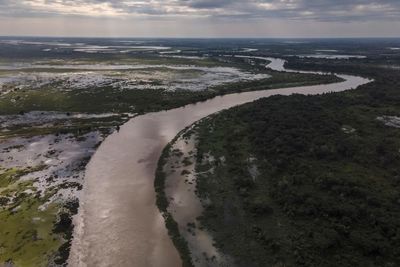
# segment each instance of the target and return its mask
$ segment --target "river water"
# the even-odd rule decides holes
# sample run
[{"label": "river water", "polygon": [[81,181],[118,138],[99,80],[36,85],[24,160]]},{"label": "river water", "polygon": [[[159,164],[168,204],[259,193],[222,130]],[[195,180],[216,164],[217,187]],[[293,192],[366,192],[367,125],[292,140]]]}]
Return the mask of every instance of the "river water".
[{"label": "river water", "polygon": [[[171,110],[147,114],[133,118],[121,127],[120,131],[112,134],[102,143],[87,166],[83,193],[78,214],[74,221],[75,225],[74,238],[72,244],[69,266],[76,267],[86,266],[91,267],[113,266],[124,267],[144,267],[148,266],[163,267],[174,267],[181,266],[179,255],[169,237],[162,217],[155,204],[156,197],[153,184],[157,163],[163,149],[181,130],[202,118],[224,109],[274,95],[309,94],[318,94],[342,91],[355,88],[370,81],[364,78],[346,75],[337,75],[346,81],[334,84],[298,87],[225,95],[206,101]],[[263,58],[272,61],[267,67],[282,71],[284,61],[279,59]]]}]

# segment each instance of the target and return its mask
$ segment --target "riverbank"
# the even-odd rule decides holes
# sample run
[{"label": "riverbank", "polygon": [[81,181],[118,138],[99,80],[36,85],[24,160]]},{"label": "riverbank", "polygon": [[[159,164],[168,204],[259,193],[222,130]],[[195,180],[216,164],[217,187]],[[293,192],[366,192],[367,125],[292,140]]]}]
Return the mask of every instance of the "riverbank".
[{"label": "riverbank", "polygon": [[113,129],[115,124],[120,123],[128,118],[111,114],[70,114],[50,112],[32,112],[23,114],[4,116],[0,116],[0,234],[2,241],[0,245],[0,263],[6,262],[18,266],[41,266],[66,263],[69,253],[69,245],[72,235],[72,217],[77,211],[79,204],[78,200],[82,186],[86,165],[98,146]]},{"label": "riverbank", "polygon": [[155,179],[155,186],[157,194],[157,204],[164,216],[169,233],[183,260],[183,266],[234,266],[232,259],[226,255],[222,254],[214,245],[213,239],[209,232],[200,226],[198,219],[203,214],[203,201],[207,202],[207,200],[200,200],[197,195],[197,175],[198,177],[197,146],[198,142],[196,132],[192,129],[197,126],[195,124],[181,132],[174,140],[170,142],[164,150],[159,160],[158,166]]}]

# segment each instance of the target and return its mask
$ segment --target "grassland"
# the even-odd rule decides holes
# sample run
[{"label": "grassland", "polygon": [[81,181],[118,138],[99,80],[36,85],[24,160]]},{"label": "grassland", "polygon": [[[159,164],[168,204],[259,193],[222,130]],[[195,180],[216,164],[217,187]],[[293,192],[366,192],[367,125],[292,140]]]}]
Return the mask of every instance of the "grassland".
[{"label": "grassland", "polygon": [[42,167],[37,168],[1,170],[0,179],[0,198],[1,202],[0,209],[0,262],[12,263],[16,266],[48,266],[49,262],[56,260],[55,255],[63,242],[63,235],[54,233],[54,226],[57,221],[60,205],[56,203],[49,203],[49,205],[44,205],[55,191],[50,190],[43,196],[36,194],[36,189],[33,185],[33,181],[21,181],[19,177],[37,171]]}]

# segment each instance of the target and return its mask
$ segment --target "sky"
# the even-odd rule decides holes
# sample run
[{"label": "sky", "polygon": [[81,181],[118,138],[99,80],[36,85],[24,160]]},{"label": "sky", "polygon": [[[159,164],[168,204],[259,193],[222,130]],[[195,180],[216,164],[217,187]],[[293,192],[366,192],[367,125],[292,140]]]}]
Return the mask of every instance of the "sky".
[{"label": "sky", "polygon": [[400,37],[400,0],[242,0],[79,0],[0,0],[0,35],[47,36],[106,37],[258,37],[262,38],[287,37]]}]

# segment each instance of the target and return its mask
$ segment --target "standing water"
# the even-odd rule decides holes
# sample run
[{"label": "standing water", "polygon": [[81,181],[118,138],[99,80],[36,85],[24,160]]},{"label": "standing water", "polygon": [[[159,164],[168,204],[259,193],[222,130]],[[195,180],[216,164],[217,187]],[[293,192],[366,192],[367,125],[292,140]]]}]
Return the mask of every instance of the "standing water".
[{"label": "standing water", "polygon": [[[222,96],[202,102],[171,110],[147,114],[133,118],[105,140],[92,158],[87,167],[83,192],[79,212],[75,219],[75,229],[69,262],[69,266],[76,267],[86,266],[90,267],[112,266],[127,267],[136,266],[143,267],[147,266],[174,267],[181,266],[181,261],[178,253],[168,235],[163,218],[155,205],[156,197],[154,189],[154,177],[159,157],[163,149],[181,130],[199,120],[216,112],[259,99],[275,95],[307,94],[312,95],[353,89],[371,81],[360,77],[345,75],[337,75],[346,81],[334,84],[309,86],[250,92]],[[284,61],[280,59],[262,58],[271,61],[267,67],[280,71],[284,70],[283,65]]]}]

